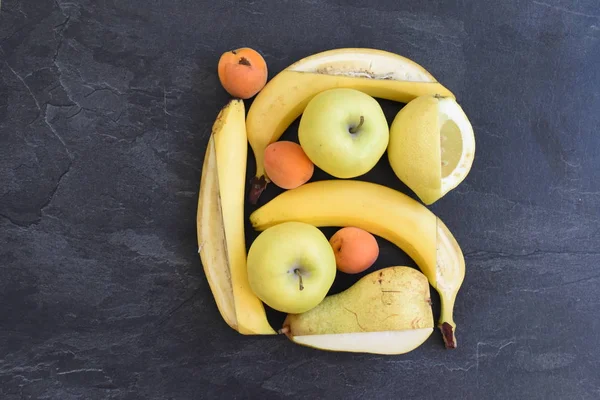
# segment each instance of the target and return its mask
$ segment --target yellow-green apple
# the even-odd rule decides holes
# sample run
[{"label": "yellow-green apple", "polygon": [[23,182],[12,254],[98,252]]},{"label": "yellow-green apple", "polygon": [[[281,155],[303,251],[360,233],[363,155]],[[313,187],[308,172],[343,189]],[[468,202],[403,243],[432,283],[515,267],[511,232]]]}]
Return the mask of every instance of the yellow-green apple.
[{"label": "yellow-green apple", "polygon": [[324,91],[315,96],[308,104],[303,113],[300,121],[298,133],[299,141],[304,151],[314,164],[332,176],[339,178],[352,178],[366,173],[372,169],[385,152],[389,141],[389,127],[384,113],[376,99],[358,90],[346,88],[336,88]]},{"label": "yellow-green apple", "polygon": [[266,304],[276,310],[287,313],[300,313],[310,310],[322,302],[333,283],[336,273],[336,264],[334,252],[324,234],[315,226],[300,222],[286,222],[269,228],[259,234],[250,247],[247,259],[247,273],[250,286],[254,293]]}]

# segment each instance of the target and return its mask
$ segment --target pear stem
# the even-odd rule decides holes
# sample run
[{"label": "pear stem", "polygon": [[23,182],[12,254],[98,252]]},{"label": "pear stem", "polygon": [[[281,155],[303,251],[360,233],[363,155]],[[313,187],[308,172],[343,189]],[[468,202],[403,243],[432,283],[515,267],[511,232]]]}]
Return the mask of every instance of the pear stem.
[{"label": "pear stem", "polygon": [[282,327],[279,331],[278,329],[278,334],[288,334],[290,330],[288,326],[286,326]]},{"label": "pear stem", "polygon": [[349,129],[349,132],[353,134],[357,132],[359,128],[363,125],[364,122],[364,118],[361,114],[360,119],[360,121],[358,125]]},{"label": "pear stem", "polygon": [[302,280],[302,276],[300,275],[300,271],[297,267],[294,271],[294,272],[299,278],[299,289],[301,292],[304,288]]}]

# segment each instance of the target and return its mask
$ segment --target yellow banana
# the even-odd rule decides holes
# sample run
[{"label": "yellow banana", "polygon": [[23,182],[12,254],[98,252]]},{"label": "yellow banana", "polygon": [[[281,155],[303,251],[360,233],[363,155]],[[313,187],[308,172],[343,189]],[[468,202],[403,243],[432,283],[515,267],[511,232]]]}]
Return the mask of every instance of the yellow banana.
[{"label": "yellow banana", "polygon": [[244,198],[247,154],[247,140],[245,126],[245,110],[243,101],[238,99],[229,102],[220,112],[214,124],[205,155],[201,178],[197,217],[197,232],[200,256],[207,279],[220,313],[229,326],[242,334],[277,334],[268,323],[263,303],[252,293],[248,282],[246,270],[246,254],[244,223]]},{"label": "yellow banana", "polygon": [[286,221],[300,221],[320,227],[355,226],[371,232],[397,245],[413,259],[440,295],[441,301],[441,312],[439,324],[447,348],[456,348],[455,325],[453,318],[454,301],[464,278],[465,266],[463,254],[457,242],[443,222],[422,204],[402,193],[378,184],[353,180],[330,180],[309,183],[294,189],[284,192],[251,214],[250,221],[255,229],[261,231],[267,228]]},{"label": "yellow banana", "polygon": [[300,116],[309,102],[316,94],[331,88],[351,88],[362,91],[374,97],[406,103],[417,97],[427,94],[454,97],[452,93],[442,85],[427,71],[423,67],[411,60],[396,54],[382,50],[363,48],[343,48],[318,53],[300,60],[286,68],[269,81],[253,101],[246,118],[248,140],[252,148],[256,162],[256,174],[253,179],[249,199],[250,203],[255,203],[269,181],[264,169],[263,159],[265,148],[280,137],[293,121]]}]

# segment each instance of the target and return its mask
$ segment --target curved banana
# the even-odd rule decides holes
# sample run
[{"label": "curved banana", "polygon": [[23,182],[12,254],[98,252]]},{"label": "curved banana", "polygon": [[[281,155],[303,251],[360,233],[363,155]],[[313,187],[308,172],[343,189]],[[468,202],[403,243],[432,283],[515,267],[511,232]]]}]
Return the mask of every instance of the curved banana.
[{"label": "curved banana", "polygon": [[454,97],[454,95],[421,66],[409,59],[393,53],[381,50],[364,48],[343,48],[321,52],[302,59],[286,68],[271,79],[255,98],[250,108],[246,119],[248,140],[252,148],[256,162],[256,174],[253,180],[249,198],[250,203],[255,203],[269,181],[264,169],[263,160],[265,148],[280,137],[293,121],[299,117],[311,99],[317,94],[327,89],[344,87],[360,90],[374,97],[406,103],[415,98],[427,94]]},{"label": "curved banana", "polygon": [[455,325],[453,314],[455,298],[464,278],[465,264],[462,252],[457,242],[443,222],[422,204],[398,191],[374,183],[352,180],[330,180],[313,182],[282,193],[249,216],[254,229],[261,231],[271,226],[287,221],[299,221],[312,224],[319,227],[334,227],[355,226],[371,232],[397,245],[413,259],[440,295],[441,301],[441,312],[439,324],[447,348],[456,348]]},{"label": "curved banana", "polygon": [[242,334],[277,334],[268,323],[263,303],[252,293],[248,282],[246,270],[246,255],[244,220],[244,199],[247,152],[247,141],[245,127],[245,110],[243,100],[231,100],[220,112],[214,124],[205,155],[200,186],[197,217],[197,233],[200,257],[210,287],[221,315],[228,325]]}]

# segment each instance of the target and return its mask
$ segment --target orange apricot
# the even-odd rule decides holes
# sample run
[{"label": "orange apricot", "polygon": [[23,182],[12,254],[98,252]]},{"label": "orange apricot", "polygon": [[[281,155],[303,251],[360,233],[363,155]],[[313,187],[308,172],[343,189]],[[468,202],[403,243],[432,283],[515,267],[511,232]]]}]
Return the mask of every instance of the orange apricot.
[{"label": "orange apricot", "polygon": [[218,68],[218,73],[219,79],[224,89],[233,97],[244,99],[249,99],[258,93],[265,85],[267,81],[268,73],[267,65],[265,59],[255,50],[247,47],[233,50],[223,53],[219,59]]},{"label": "orange apricot", "polygon": [[336,232],[330,239],[330,244],[334,251],[338,271],[350,274],[354,274],[359,273],[371,267],[379,256],[379,246],[374,236],[370,233],[362,229],[354,227],[344,227]]},{"label": "orange apricot", "polygon": [[289,141],[279,141],[271,144],[265,149],[264,156],[264,165],[266,174],[271,181],[280,188],[287,189],[293,189],[307,182],[312,177],[314,170],[314,165],[305,153],[299,144]]}]

